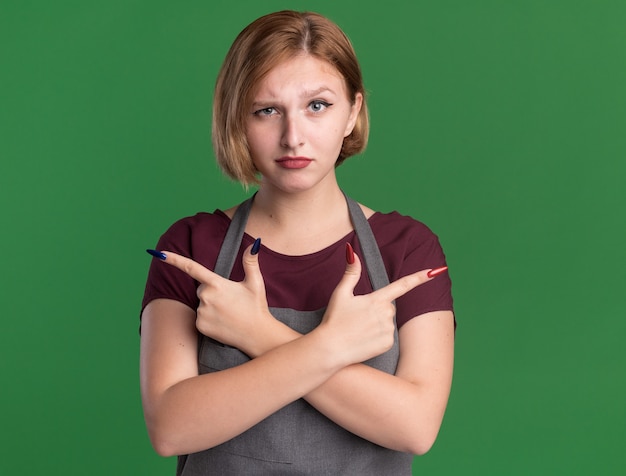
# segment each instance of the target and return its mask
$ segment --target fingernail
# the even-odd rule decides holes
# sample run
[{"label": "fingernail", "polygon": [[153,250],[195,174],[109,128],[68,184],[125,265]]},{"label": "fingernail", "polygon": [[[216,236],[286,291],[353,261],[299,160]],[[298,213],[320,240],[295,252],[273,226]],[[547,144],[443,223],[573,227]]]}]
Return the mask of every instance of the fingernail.
[{"label": "fingernail", "polygon": [[147,249],[146,251],[152,256],[161,260],[166,260],[166,256],[163,252],[151,249]]},{"label": "fingernail", "polygon": [[346,260],[348,264],[352,264],[355,262],[354,251],[350,243],[346,243]]},{"label": "fingernail", "polygon": [[442,267],[430,270],[427,274],[428,278],[432,278],[446,271],[448,268],[449,267],[446,266]]},{"label": "fingernail", "polygon": [[261,244],[261,238],[257,238],[254,243],[250,251],[251,255],[255,255],[259,252]]}]

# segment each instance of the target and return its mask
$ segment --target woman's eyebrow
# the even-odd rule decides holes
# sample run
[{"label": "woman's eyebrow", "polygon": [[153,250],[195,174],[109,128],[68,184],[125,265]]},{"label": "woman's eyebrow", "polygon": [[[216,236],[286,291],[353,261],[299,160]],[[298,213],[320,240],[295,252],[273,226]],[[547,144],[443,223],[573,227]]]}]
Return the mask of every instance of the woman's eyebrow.
[{"label": "woman's eyebrow", "polygon": [[301,97],[309,97],[316,96],[324,92],[330,92],[331,94],[335,94],[335,93],[331,88],[326,86],[323,86],[319,88],[314,90],[306,90],[302,92]]}]

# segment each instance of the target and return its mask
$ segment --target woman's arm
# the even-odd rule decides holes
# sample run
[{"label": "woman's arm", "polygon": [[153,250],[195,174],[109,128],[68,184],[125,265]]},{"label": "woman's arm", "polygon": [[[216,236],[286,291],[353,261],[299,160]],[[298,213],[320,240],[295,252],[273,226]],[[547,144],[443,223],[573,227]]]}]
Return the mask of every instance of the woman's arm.
[{"label": "woman's arm", "polygon": [[145,419],[152,444],[158,453],[164,456],[190,453],[206,449],[221,443],[243,432],[269,415],[314,389],[345,365],[338,356],[337,344],[325,336],[324,329],[297,338],[237,367],[213,373],[198,375],[196,313],[185,305],[176,301],[160,299],[151,302],[143,311],[140,360],[141,390]]},{"label": "woman's arm", "polygon": [[439,431],[448,399],[452,380],[454,332],[453,316],[451,311],[438,311],[415,317],[404,325],[399,331],[400,357],[395,377],[362,364],[353,365],[343,369],[304,397],[316,408],[338,424],[362,437],[387,448],[423,455],[431,448]]}]

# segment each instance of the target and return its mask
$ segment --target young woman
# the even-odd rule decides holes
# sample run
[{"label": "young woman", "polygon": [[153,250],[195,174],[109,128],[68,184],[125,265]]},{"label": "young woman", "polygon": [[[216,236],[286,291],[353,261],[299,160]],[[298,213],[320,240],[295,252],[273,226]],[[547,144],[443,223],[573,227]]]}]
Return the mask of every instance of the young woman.
[{"label": "young woman", "polygon": [[177,475],[307,474],[357,475],[410,474],[413,455],[426,453],[436,438],[448,399],[452,377],[454,328],[451,288],[443,253],[435,235],[423,224],[395,212],[382,214],[346,198],[337,183],[335,169],[343,160],[365,149],[368,133],[368,116],[360,68],[349,40],[335,24],[318,14],[284,11],[261,17],[241,32],[230,49],[217,80],[213,121],[213,140],[217,159],[226,174],[246,185],[258,184],[258,191],[246,202],[227,210],[200,214],[177,221],[160,239],[149,274],[143,303],[141,345],[141,388],[146,421],[152,444],[160,455],[179,455]]}]

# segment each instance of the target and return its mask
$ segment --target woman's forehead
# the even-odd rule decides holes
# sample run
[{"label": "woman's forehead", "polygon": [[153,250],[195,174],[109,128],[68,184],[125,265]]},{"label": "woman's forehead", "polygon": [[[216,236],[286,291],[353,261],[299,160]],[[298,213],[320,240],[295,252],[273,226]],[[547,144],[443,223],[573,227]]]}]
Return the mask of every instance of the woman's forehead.
[{"label": "woman's forehead", "polygon": [[258,83],[255,95],[261,93],[277,96],[287,88],[298,90],[301,95],[314,95],[325,90],[337,94],[346,93],[345,80],[336,67],[327,61],[308,55],[299,55],[283,61],[274,66]]}]

